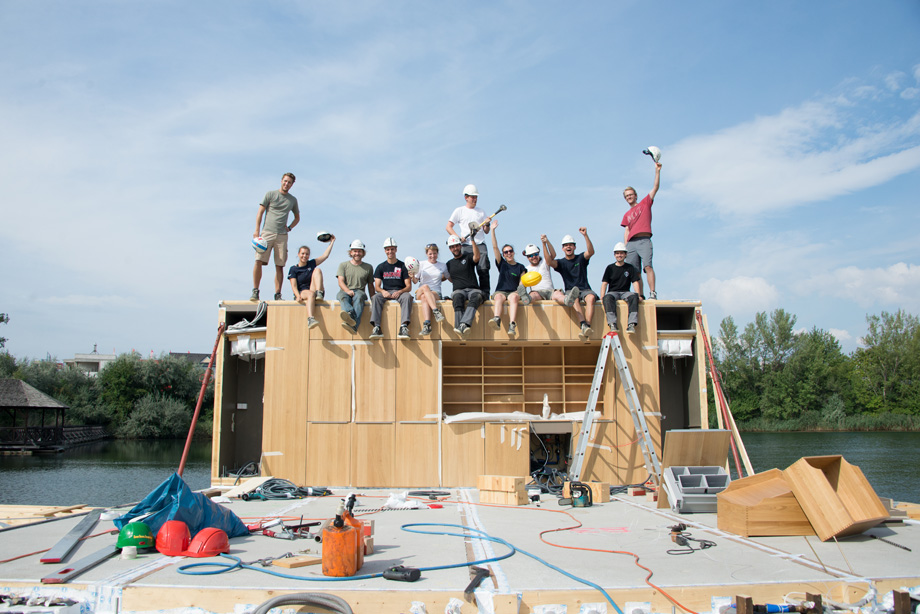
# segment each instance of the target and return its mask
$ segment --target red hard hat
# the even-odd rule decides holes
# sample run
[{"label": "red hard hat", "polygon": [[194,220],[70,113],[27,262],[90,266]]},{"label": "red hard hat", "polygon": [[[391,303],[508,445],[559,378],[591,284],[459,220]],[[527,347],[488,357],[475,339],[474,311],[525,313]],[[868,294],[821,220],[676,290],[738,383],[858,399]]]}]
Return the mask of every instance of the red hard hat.
[{"label": "red hard hat", "polygon": [[191,541],[187,550],[181,554],[185,556],[196,557],[200,558],[207,557],[216,556],[222,553],[229,553],[229,538],[225,531],[217,528],[210,527],[200,530]]},{"label": "red hard hat", "polygon": [[163,524],[157,534],[156,541],[156,550],[165,555],[170,556],[183,556],[185,552],[189,547],[191,539],[189,528],[185,522],[177,520],[169,520]]}]

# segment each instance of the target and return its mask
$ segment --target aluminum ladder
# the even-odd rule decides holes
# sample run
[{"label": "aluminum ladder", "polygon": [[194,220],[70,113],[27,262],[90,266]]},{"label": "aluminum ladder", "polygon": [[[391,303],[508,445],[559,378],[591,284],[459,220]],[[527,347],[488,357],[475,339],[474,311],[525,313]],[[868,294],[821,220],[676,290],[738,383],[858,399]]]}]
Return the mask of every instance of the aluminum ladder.
[{"label": "aluminum ladder", "polygon": [[588,399],[580,436],[569,475],[572,482],[580,481],[589,437],[594,420],[597,401],[604,374],[608,355],[612,344],[614,357],[620,378],[625,390],[627,402],[634,424],[647,471],[652,477],[656,484],[662,484],[661,466],[653,446],[644,413],[641,408],[634,384],[617,332],[611,331],[604,336]]}]

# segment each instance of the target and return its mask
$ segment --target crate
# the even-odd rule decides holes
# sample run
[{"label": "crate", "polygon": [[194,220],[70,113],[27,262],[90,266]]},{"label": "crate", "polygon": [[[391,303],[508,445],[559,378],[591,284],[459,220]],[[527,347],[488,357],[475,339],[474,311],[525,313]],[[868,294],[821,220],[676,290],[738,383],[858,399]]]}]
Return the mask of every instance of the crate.
[{"label": "crate", "polygon": [[478,479],[479,491],[479,503],[485,503],[503,505],[526,505],[530,502],[524,483],[526,478],[515,476],[480,475]]},{"label": "crate", "polygon": [[730,478],[722,467],[706,466],[671,466],[664,470],[664,478],[669,490],[669,501],[672,511],[679,513],[717,513],[717,494],[725,490],[730,482]]},{"label": "crate", "polygon": [[788,467],[783,473],[784,477],[818,536],[823,541],[842,536],[861,533],[887,519],[888,513],[859,467],[849,463],[840,455],[805,457]]},{"label": "crate", "polygon": [[755,536],[786,536],[815,535],[815,532],[779,468],[766,471],[734,481],[722,492],[717,495],[718,512],[717,525],[720,530],[746,537]]}]

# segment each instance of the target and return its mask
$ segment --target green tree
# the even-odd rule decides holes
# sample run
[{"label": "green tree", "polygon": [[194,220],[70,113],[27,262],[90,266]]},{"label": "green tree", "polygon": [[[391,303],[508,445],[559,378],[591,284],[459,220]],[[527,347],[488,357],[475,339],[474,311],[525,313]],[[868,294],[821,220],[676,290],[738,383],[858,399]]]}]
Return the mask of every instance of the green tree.
[{"label": "green tree", "polygon": [[[4,313],[0,313],[0,324],[5,324],[9,322],[9,318],[8,314]],[[5,337],[0,337],[0,350],[4,347],[7,340]]]},{"label": "green tree", "polygon": [[920,320],[915,316],[900,310],[894,313],[882,312],[879,316],[867,315],[867,333],[863,338],[864,348],[858,348],[854,354],[853,381],[859,406],[867,411],[920,414]]},{"label": "green tree", "polygon": [[136,402],[146,394],[144,387],[140,355],[133,352],[120,355],[111,363],[101,370],[97,376],[101,401],[111,410],[113,421],[118,425],[125,422],[133,409]]}]

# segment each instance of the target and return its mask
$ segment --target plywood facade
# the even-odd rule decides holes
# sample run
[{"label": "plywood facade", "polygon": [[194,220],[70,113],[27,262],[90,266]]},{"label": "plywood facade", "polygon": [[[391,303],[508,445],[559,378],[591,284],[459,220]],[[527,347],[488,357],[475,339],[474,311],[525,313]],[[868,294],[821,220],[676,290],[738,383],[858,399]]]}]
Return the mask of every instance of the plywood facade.
[{"label": "plywood facade", "polygon": [[[368,310],[356,336],[341,326],[337,303],[319,302],[316,308],[317,328],[307,329],[305,308],[294,301],[269,302],[265,324],[267,349],[263,357],[246,360],[231,355],[227,338],[219,346],[215,397],[213,482],[219,483],[227,473],[249,461],[261,462],[262,474],[286,478],[298,484],[370,487],[476,486],[479,475],[529,475],[531,422],[497,415],[522,411],[540,420],[545,395],[554,414],[567,423],[566,414],[584,412],[605,327],[603,309],[596,309],[591,339],[581,340],[571,310],[543,300],[518,311],[518,337],[510,339],[504,329],[496,331],[483,324],[491,313],[490,302],[479,309],[470,337],[463,341],[453,330],[453,312],[449,302],[441,302],[447,321],[435,325],[431,337],[419,337],[418,311],[413,309],[410,340],[397,340],[398,305],[388,302],[382,318],[384,338],[371,342]],[[611,355],[605,375],[582,478],[618,484],[643,481],[647,474],[623,390]],[[658,312],[666,302],[641,303],[638,333],[620,337],[656,449],[661,454],[662,435],[659,400]],[[681,428],[699,424],[705,415],[705,397],[696,389],[682,404]],[[257,305],[248,302],[223,302],[219,318],[231,324],[253,314]],[[445,418],[470,412],[495,413],[496,419],[445,423]],[[693,356],[684,367],[692,380],[705,382],[702,361]],[[667,303],[669,309],[685,312],[683,320],[692,321],[698,302]],[[235,425],[246,416],[250,422],[260,415],[262,428],[237,429]],[[263,390],[262,407],[255,407],[252,391]],[[626,306],[621,301],[619,321],[626,322]],[[238,402],[248,393],[249,403]]]}]

